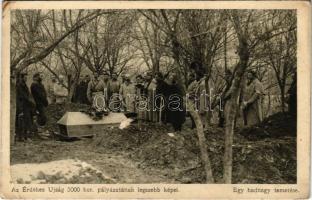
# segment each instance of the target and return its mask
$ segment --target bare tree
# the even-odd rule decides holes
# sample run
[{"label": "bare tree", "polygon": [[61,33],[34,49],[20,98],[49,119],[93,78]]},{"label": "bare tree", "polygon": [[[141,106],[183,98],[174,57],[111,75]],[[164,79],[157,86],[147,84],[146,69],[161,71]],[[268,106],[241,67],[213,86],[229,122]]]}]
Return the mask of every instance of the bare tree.
[{"label": "bare tree", "polygon": [[[39,29],[41,27],[40,24],[45,18],[41,18],[40,11],[28,11],[30,12],[29,16],[31,16],[29,22],[20,21],[19,26],[15,26],[14,22],[12,26],[13,26],[17,33],[20,27],[24,27],[28,23],[29,27],[31,27],[29,30],[29,36],[25,37],[27,31],[26,31],[19,36],[23,36],[28,47],[18,54],[13,53],[11,59],[11,68],[16,70],[21,71],[25,69],[32,64],[40,61],[50,54],[65,38],[95,18],[108,12],[98,10],[93,12],[92,12],[82,18],[72,26],[68,30],[64,32],[55,39],[47,44],[41,44],[44,45],[38,52],[34,52],[34,45],[37,40],[41,41],[45,39],[39,36],[43,36]],[[17,16],[23,11],[15,11]],[[22,16],[15,18],[24,18]],[[28,30],[26,26],[25,31]],[[14,51],[12,48],[10,52]],[[37,38],[41,38],[42,39],[37,39]]]}]

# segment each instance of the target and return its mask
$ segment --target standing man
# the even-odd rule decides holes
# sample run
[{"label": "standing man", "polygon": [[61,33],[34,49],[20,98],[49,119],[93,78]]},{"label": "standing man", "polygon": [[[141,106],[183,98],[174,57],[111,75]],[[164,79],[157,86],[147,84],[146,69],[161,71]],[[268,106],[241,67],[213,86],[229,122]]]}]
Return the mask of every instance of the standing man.
[{"label": "standing man", "polygon": [[108,105],[111,94],[110,87],[110,78],[109,74],[105,71],[104,70],[103,76],[104,92],[105,99],[106,103],[106,105]]},{"label": "standing man", "polygon": [[83,79],[84,80],[81,80],[76,89],[76,101],[77,99],[78,103],[85,104],[90,104],[89,100],[87,96],[88,85],[90,81],[90,77],[89,75],[85,75]]},{"label": "standing man", "polygon": [[56,99],[56,103],[58,104],[62,104],[66,102],[68,94],[68,91],[66,87],[65,88],[64,77],[65,76],[61,75],[59,77],[59,81],[54,85],[53,89],[54,95]]},{"label": "standing man", "polygon": [[121,85],[117,79],[118,79],[118,77],[117,73],[114,72],[112,75],[112,79],[109,85],[110,86],[109,90],[111,94],[110,99],[109,97],[110,102],[108,102],[113,104],[110,104],[110,109],[116,112],[118,112],[120,108],[118,108],[119,103],[115,103],[115,102],[119,102],[119,95],[120,85]]},{"label": "standing man", "polygon": [[17,141],[22,141],[30,139],[31,136],[30,136],[34,126],[33,121],[33,116],[34,104],[31,99],[30,92],[26,84],[27,78],[27,73],[21,72],[23,73],[21,73],[17,75],[16,93],[16,117],[15,126],[16,136]]},{"label": "standing man", "polygon": [[262,120],[262,104],[261,106],[262,95],[264,94],[263,87],[261,83],[256,76],[255,72],[251,71],[247,71],[247,80],[244,91],[243,96],[242,108],[243,112],[244,120],[244,125],[250,126],[261,122]]},{"label": "standing man", "polygon": [[129,113],[134,113],[135,111],[135,88],[134,84],[132,84],[130,80],[130,77],[127,73],[125,76],[125,81],[120,88],[120,89],[119,93],[123,100],[124,107],[126,112]]},{"label": "standing man", "polygon": [[38,125],[42,126],[46,124],[47,118],[45,113],[45,109],[48,105],[48,103],[46,91],[43,84],[42,83],[42,79],[40,74],[39,73],[35,73],[33,76],[33,82],[31,85],[31,93],[34,99],[36,105],[36,109],[38,112],[37,121]]},{"label": "standing man", "polygon": [[136,77],[135,88],[135,111],[137,114],[138,125],[139,129],[143,128],[141,126],[143,119],[144,121],[144,116],[146,105],[146,100],[144,97],[144,91],[143,78],[139,73]]},{"label": "standing man", "polygon": [[155,103],[157,107],[158,114],[158,118],[159,122],[162,122],[166,124],[168,108],[167,109],[166,102],[167,104],[169,100],[169,96],[168,92],[170,84],[167,83],[164,79],[163,73],[159,72],[156,74],[156,82],[157,80],[156,87],[156,91],[157,99],[155,99]]},{"label": "standing man", "polygon": [[182,126],[185,121],[185,111],[184,106],[183,95],[182,90],[178,83],[178,78],[176,74],[170,74],[168,78],[167,94],[169,98],[168,104],[166,104],[167,108],[166,114],[167,120],[168,123],[172,124],[173,127],[175,132],[179,132],[182,130]]},{"label": "standing man", "polygon": [[[98,73],[95,73],[93,79],[89,82],[87,90],[87,95],[89,102],[91,102],[93,106],[97,105],[102,107],[97,109],[101,110],[106,110],[107,107],[106,100],[105,92],[107,96],[107,88],[106,88],[104,83],[100,78]],[[95,102],[96,101],[98,102]]]}]

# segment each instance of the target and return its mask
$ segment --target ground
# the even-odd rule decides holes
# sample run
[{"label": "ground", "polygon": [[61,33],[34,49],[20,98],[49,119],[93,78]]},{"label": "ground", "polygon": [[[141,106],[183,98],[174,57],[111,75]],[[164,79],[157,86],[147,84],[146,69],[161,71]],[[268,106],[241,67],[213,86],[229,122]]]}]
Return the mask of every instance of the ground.
[{"label": "ground", "polygon": [[[205,176],[199,154],[199,149],[197,140],[196,131],[189,128],[189,124],[184,125],[182,133],[169,134],[172,130],[169,125],[146,124],[139,130],[135,124],[124,130],[116,128],[110,129],[91,138],[82,138],[69,141],[65,141],[52,137],[58,130],[54,123],[65,113],[65,109],[54,105],[48,108],[49,113],[49,122],[41,134],[43,138],[29,142],[16,143],[11,146],[11,165],[30,163],[42,163],[61,160],[68,160],[72,159],[88,163],[103,173],[105,178],[90,179],[77,177],[74,179],[79,183],[205,183]],[[279,113],[268,118],[260,125],[248,128],[239,128],[235,130],[233,149],[233,183],[296,183],[296,121],[289,115]],[[224,130],[213,125],[205,132],[208,150],[213,169],[214,177],[217,183],[222,183],[222,164],[224,145]],[[85,106],[70,104],[66,109],[72,111],[77,111]]]}]

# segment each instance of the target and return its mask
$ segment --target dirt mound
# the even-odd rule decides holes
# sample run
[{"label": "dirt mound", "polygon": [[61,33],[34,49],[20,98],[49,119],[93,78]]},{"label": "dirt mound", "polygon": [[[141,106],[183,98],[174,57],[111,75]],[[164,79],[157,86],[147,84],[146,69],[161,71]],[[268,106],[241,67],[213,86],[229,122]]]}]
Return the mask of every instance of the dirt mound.
[{"label": "dirt mound", "polygon": [[[278,139],[272,138],[259,141],[250,141],[238,134],[234,134],[233,151],[233,183],[296,183],[296,140],[292,137],[286,137]],[[174,134],[173,138],[168,134],[156,135],[138,148],[133,154],[136,159],[141,161],[140,167],[148,169],[149,165],[160,169],[171,170],[170,174],[178,181],[184,183],[205,183],[205,173],[201,162],[197,136],[195,130],[189,130],[183,131],[179,134]],[[216,127],[212,127],[204,132],[207,140],[207,148],[212,166],[214,177],[217,183],[221,183],[223,174],[224,137],[224,130]]]},{"label": "dirt mound", "polygon": [[256,126],[254,126],[242,129],[239,133],[240,134],[244,136],[250,140],[255,140],[267,138],[276,138],[286,136],[291,136],[296,137],[296,120],[293,116],[286,113],[277,113],[265,119],[261,123]]},{"label": "dirt mound", "polygon": [[[173,170],[172,176],[176,176],[178,180],[185,183],[192,182],[203,182],[204,174],[193,173],[193,171],[201,168],[200,152],[196,130],[189,129],[181,132],[172,134],[168,132],[160,135],[156,135],[145,143],[133,154],[136,159],[141,161],[140,168],[147,168],[150,166],[156,167],[160,169],[168,169]],[[207,146],[213,168],[214,174],[222,174],[222,154],[224,143],[224,132],[222,128],[212,127],[205,131],[208,146]],[[244,140],[240,135],[233,140]],[[189,178],[190,173],[195,177]],[[198,170],[198,172],[203,172],[203,170]],[[183,175],[187,174],[187,176]]]},{"label": "dirt mound", "polygon": [[149,165],[160,168],[168,168],[172,169],[179,168],[195,167],[198,163],[197,156],[197,150],[192,147],[191,143],[196,141],[188,141],[186,137],[181,134],[175,134],[171,136],[167,133],[163,133],[165,134],[160,135],[154,139],[152,139],[142,145],[134,154],[139,160],[143,161],[141,165],[142,168]]},{"label": "dirt mound", "polygon": [[168,127],[160,125],[147,123],[149,124],[142,124],[140,128],[135,124],[131,125],[125,129],[121,129],[115,128],[109,129],[105,132],[103,132],[95,137],[92,145],[97,148],[105,150],[108,149],[116,151],[125,151],[129,152],[129,150],[136,150],[137,148],[141,148],[142,144],[150,140],[154,140],[155,137],[164,133],[168,131]]}]

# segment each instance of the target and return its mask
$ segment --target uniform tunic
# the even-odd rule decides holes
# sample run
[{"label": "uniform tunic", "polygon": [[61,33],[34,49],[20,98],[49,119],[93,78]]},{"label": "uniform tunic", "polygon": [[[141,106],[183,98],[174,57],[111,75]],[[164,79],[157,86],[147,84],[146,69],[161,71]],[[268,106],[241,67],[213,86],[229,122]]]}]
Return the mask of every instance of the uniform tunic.
[{"label": "uniform tunic", "polygon": [[135,85],[131,83],[128,84],[124,83],[123,83],[120,88],[120,92],[119,93],[121,96],[123,100],[124,106],[124,110],[125,108],[126,112],[135,112],[135,93],[136,93],[135,89]]},{"label": "uniform tunic", "polygon": [[[93,80],[89,82],[87,91],[87,95],[90,102],[93,102],[95,96],[98,95],[104,95],[105,103],[109,102],[108,101],[108,84],[106,84],[101,80]],[[106,107],[107,103],[105,106]]]},{"label": "uniform tunic", "polygon": [[120,110],[120,100],[119,96],[120,84],[118,80],[112,80],[110,83],[110,95],[111,93],[109,101],[110,105],[109,106],[112,111],[116,111],[115,112]]}]

